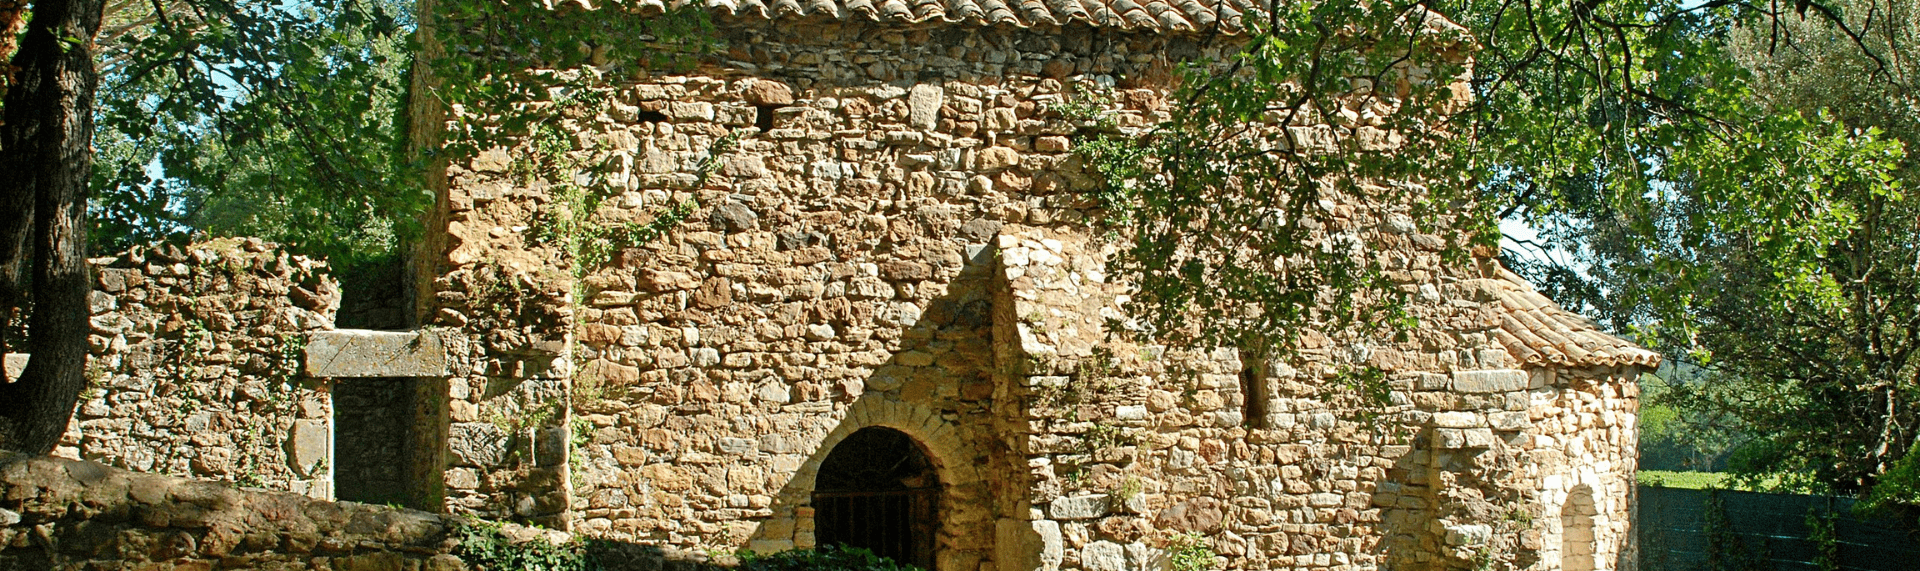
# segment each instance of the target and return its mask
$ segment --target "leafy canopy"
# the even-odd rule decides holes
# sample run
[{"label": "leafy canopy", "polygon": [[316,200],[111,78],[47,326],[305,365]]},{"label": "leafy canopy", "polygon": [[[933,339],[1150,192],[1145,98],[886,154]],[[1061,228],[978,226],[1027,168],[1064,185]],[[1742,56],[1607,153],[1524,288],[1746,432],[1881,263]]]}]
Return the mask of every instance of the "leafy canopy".
[{"label": "leafy canopy", "polygon": [[93,178],[95,239],[105,250],[194,230],[215,234],[264,236],[346,263],[391,252],[399,238],[419,232],[418,215],[433,199],[404,148],[411,23],[409,3],[390,0],[323,0],[295,3],[184,0],[147,7],[128,2],[114,18],[121,22],[102,57],[103,85],[96,110],[100,156]]},{"label": "leafy canopy", "polygon": [[[1842,491],[1866,484],[1912,441],[1905,418],[1869,412],[1877,401],[1842,396],[1912,388],[1911,366],[1887,367],[1907,353],[1886,342],[1913,336],[1907,295],[1882,287],[1886,278],[1913,273],[1912,243],[1911,216],[1903,190],[1904,147],[1867,123],[1850,123],[1819,107],[1769,100],[1765,80],[1792,74],[1760,75],[1734,39],[1759,29],[1771,42],[1820,47],[1853,66],[1848,85],[1899,86],[1898,36],[1876,43],[1873,27],[1912,21],[1910,11],[1889,16],[1889,4],[1811,2],[1805,16],[1775,4],[1662,0],[1281,2],[1231,62],[1185,69],[1176,118],[1137,136],[1113,136],[1083,148],[1130,243],[1115,267],[1120,277],[1142,285],[1134,305],[1154,334],[1174,342],[1296,350],[1299,331],[1332,329],[1356,343],[1387,325],[1411,326],[1402,295],[1411,283],[1396,260],[1359,243],[1357,226],[1377,223],[1458,237],[1443,247],[1454,264],[1491,251],[1498,239],[1493,220],[1518,220],[1542,231],[1540,243],[1517,243],[1504,259],[1571,308],[1603,314],[1613,328],[1688,363],[1759,382],[1782,421],[1801,414],[1800,431],[1780,432],[1765,469],[1805,473]],[[1447,15],[1465,30],[1433,25],[1429,12]],[[1457,74],[1472,98],[1459,98],[1450,88]]]}]

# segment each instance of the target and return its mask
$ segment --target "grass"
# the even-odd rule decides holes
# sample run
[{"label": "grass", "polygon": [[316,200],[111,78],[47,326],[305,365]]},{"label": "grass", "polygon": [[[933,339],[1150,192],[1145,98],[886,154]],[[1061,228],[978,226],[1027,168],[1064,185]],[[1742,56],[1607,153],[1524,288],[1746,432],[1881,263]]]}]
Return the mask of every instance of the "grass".
[{"label": "grass", "polygon": [[1724,489],[1730,487],[1729,474],[1713,472],[1683,472],[1642,470],[1636,473],[1637,484],[1654,487],[1689,489],[1703,489],[1715,487]]},{"label": "grass", "polygon": [[1685,489],[1705,489],[1710,487],[1724,489],[1778,493],[1797,493],[1781,490],[1781,478],[1775,474],[1751,485],[1745,485],[1735,482],[1731,474],[1716,472],[1686,472],[1643,470],[1636,472],[1637,484],[1654,487]]}]

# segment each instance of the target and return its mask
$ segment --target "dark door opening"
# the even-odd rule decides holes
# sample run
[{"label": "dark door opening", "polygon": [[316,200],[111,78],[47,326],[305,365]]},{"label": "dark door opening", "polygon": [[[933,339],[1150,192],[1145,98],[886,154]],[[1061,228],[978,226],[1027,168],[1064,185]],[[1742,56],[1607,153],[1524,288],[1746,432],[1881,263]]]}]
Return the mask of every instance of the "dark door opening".
[{"label": "dark door opening", "polygon": [[354,378],[337,381],[333,389],[335,440],[334,486],[336,499],[376,504],[396,504],[427,511],[441,511],[444,462],[438,452],[446,442],[445,380],[425,378]]},{"label": "dark door opening", "polygon": [[851,434],[831,451],[821,464],[812,498],[817,543],[821,545],[844,545],[868,549],[881,556],[925,569],[933,569],[935,541],[938,532],[940,483],[933,464],[918,443],[904,433],[889,428],[868,427]]}]

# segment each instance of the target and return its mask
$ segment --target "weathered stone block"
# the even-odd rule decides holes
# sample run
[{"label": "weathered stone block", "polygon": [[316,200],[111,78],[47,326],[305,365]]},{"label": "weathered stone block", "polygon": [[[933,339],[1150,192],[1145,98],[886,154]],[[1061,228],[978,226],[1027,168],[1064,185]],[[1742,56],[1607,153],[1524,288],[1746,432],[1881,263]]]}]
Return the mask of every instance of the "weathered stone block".
[{"label": "weathered stone block", "polygon": [[1507,431],[1524,429],[1529,425],[1527,413],[1522,412],[1498,412],[1487,415],[1488,423],[1494,430]]},{"label": "weathered stone block", "polygon": [[1499,370],[1457,371],[1453,373],[1452,389],[1456,391],[1470,393],[1485,393],[1515,391],[1527,388],[1530,378],[1524,370],[1500,369]]},{"label": "weathered stone block", "polygon": [[4,356],[4,369],[7,379],[17,379],[24,371],[31,356],[27,354],[13,353],[9,353]]},{"label": "weathered stone block", "polygon": [[1082,551],[1081,560],[1081,566],[1089,571],[1127,571],[1128,567],[1124,548],[1119,544],[1104,540],[1089,543]]},{"label": "weathered stone block", "polygon": [[1154,523],[1159,527],[1178,532],[1197,532],[1203,534],[1213,534],[1221,528],[1225,513],[1222,503],[1213,498],[1201,497],[1172,505],[1160,511]]},{"label": "weathered stone block", "polygon": [[314,419],[302,419],[294,421],[291,436],[288,441],[288,458],[293,469],[302,476],[312,476],[317,467],[329,457],[331,438],[331,429],[327,421]]},{"label": "weathered stone block", "polygon": [[1434,424],[1439,427],[1446,428],[1472,428],[1485,426],[1484,420],[1480,415],[1470,412],[1442,412],[1434,414]]},{"label": "weathered stone block", "polygon": [[454,423],[449,428],[449,449],[458,465],[481,467],[496,467],[506,458],[510,435],[505,434],[493,425],[484,423]]},{"label": "weathered stone block", "polygon": [[1067,496],[1058,498],[1049,504],[1048,513],[1051,518],[1062,520],[1089,519],[1105,516],[1108,512],[1110,497],[1104,494],[1091,494],[1087,495]]},{"label": "weathered stone block", "polygon": [[437,377],[447,375],[447,356],[443,343],[437,335],[427,331],[397,332],[358,330],[315,331],[309,337],[305,352],[306,375],[317,377],[348,378],[363,377]]},{"label": "weathered stone block", "polygon": [[790,105],[794,103],[794,99],[791,88],[781,82],[768,80],[755,80],[747,84],[741,93],[750,105],[768,105],[779,106]]},{"label": "weathered stone block", "polygon": [[908,94],[909,122],[911,126],[921,129],[930,129],[938,123],[939,113],[944,97],[944,91],[940,86],[924,84],[916,84],[910,89]]}]

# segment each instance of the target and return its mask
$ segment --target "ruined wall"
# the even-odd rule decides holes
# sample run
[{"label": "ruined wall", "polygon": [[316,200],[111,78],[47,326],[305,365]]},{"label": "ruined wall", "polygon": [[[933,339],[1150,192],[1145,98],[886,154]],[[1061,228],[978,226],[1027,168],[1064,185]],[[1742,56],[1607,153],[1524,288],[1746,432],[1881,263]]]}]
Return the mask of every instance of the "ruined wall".
[{"label": "ruined wall", "polygon": [[324,262],[290,255],[256,239],[221,239],[186,245],[166,243],[136,248],[114,257],[94,259],[96,282],[90,301],[93,331],[87,385],[58,454],[138,471],[211,479],[331,498],[331,409],[328,383],[300,379],[298,362],[305,332],[330,329],[340,296]]},{"label": "ruined wall", "polygon": [[[323,501],[285,492],[231,489],[227,484],[124,471],[96,463],[0,452],[0,571],[34,571],[100,569],[213,569],[403,571],[462,571],[474,567],[463,561],[462,526],[471,524],[460,518],[383,506]],[[701,554],[674,553],[639,545],[599,543],[586,551],[608,571],[709,571],[720,569]],[[573,540],[569,534],[508,524],[499,527],[506,544],[540,541],[563,544]],[[482,548],[501,550],[509,546],[493,543]]]},{"label": "ruined wall", "polygon": [[355,504],[336,504],[288,493],[234,490],[227,484],[124,471],[94,463],[0,452],[0,570],[50,570],[118,568],[165,569],[339,569],[457,571],[467,566],[448,552],[453,545],[448,532],[458,521],[426,513]]},{"label": "ruined wall", "polygon": [[[1268,410],[1249,429],[1238,352],[1134,346],[1106,335],[1124,287],[1102,281],[1104,246],[1089,237],[1091,183],[1070,150],[1098,127],[1067,120],[1055,109],[1081,85],[1115,94],[1107,109],[1124,130],[1166,120],[1170,71],[1178,61],[1224,56],[1232,47],[1194,36],[1129,34],[1084,27],[1016,29],[745,18],[723,23],[727,49],[696,72],[617,80],[608,106],[562,113],[568,161],[589,166],[580,172],[528,176],[533,148],[492,150],[447,170],[446,231],[427,254],[438,275],[423,315],[471,340],[449,386],[454,464],[445,475],[451,510],[541,520],[600,536],[691,548],[779,549],[814,544],[810,491],[821,461],[842,438],[867,425],[901,429],[927,447],[944,485],[937,569],[1148,569],[1165,563],[1164,547],[1193,531],[1232,568],[1361,569],[1475,568],[1485,556],[1545,571],[1538,538],[1550,533],[1546,465],[1530,456],[1533,394],[1557,394],[1521,369],[1541,363],[1506,341],[1500,298],[1487,292],[1502,274],[1489,260],[1457,267],[1440,263],[1437,230],[1414,228],[1390,206],[1333,202],[1345,231],[1363,240],[1422,305],[1423,328],[1409,342],[1352,343],[1309,331],[1300,357],[1256,367]],[[575,254],[545,232],[586,194],[607,197],[589,217],[595,225],[642,224],[689,200],[700,206],[657,241],[619,248],[605,265],[574,267]],[[1389,404],[1360,402],[1341,379],[1356,367],[1385,372]],[[1631,456],[1630,441],[1576,436],[1604,455]],[[740,135],[708,177],[698,169],[726,133]],[[1591,458],[1566,456],[1568,471]]]}]

